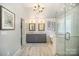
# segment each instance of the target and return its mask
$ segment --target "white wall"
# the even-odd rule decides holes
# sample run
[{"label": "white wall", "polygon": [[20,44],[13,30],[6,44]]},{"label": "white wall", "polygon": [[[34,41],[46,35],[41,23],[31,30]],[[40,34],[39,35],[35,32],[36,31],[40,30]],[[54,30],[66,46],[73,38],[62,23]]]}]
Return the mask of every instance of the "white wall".
[{"label": "white wall", "polygon": [[23,18],[24,19],[25,18],[25,14],[23,6],[20,4],[14,4],[10,3],[12,4],[7,3],[3,4],[5,3],[1,4],[0,5],[1,5],[8,9],[14,13],[15,13],[15,30],[0,30],[0,55],[14,55],[17,50],[21,48],[20,39],[21,41],[20,27],[20,19]]}]

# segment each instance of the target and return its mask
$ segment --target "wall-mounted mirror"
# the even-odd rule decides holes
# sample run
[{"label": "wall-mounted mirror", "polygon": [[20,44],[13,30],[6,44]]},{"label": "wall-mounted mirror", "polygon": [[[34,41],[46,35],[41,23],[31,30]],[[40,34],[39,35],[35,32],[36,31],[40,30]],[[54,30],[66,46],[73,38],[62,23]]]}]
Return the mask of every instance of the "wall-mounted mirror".
[{"label": "wall-mounted mirror", "polygon": [[35,25],[36,27],[35,23],[29,23],[29,31],[35,31]]},{"label": "wall-mounted mirror", "polygon": [[38,26],[38,30],[41,31],[45,31],[45,23],[39,23]]}]

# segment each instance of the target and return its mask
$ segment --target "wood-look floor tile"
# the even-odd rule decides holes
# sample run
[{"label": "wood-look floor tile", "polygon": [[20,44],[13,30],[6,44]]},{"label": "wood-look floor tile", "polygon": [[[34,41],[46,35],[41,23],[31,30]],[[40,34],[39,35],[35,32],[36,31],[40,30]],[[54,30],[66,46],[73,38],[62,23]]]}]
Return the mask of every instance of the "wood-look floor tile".
[{"label": "wood-look floor tile", "polygon": [[53,48],[52,44],[27,44],[27,45],[24,50],[24,54],[22,55],[27,56],[53,56]]}]

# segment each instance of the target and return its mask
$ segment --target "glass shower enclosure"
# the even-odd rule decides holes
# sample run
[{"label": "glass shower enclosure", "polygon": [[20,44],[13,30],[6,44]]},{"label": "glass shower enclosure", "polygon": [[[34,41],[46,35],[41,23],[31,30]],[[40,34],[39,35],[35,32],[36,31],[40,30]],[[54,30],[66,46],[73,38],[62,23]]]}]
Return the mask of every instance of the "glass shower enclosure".
[{"label": "glass shower enclosure", "polygon": [[55,54],[59,55],[63,56],[61,55],[66,56],[78,56],[79,54],[79,4],[77,3],[64,3],[64,5],[63,14],[57,17],[56,16],[57,24],[57,31],[56,36],[57,34],[57,38],[56,42],[57,42],[56,47],[57,51],[56,49],[57,53]]}]

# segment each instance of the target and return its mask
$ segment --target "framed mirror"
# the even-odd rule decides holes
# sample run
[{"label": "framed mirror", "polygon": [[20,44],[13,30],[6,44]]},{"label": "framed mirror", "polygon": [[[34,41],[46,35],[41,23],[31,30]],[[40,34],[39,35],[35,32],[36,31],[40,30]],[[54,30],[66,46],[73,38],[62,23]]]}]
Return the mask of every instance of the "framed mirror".
[{"label": "framed mirror", "polygon": [[45,23],[39,23],[38,26],[38,31],[45,31]]},{"label": "framed mirror", "polygon": [[35,31],[35,25],[36,27],[35,23],[29,23],[29,31]]}]

